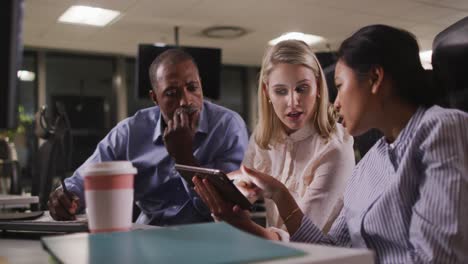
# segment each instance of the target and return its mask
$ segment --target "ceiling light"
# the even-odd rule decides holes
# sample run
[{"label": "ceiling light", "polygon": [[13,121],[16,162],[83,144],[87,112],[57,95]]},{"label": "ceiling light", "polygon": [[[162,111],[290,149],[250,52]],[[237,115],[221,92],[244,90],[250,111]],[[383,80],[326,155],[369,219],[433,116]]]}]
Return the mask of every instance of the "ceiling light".
[{"label": "ceiling light", "polygon": [[18,78],[22,81],[31,82],[35,80],[35,73],[33,72],[22,70],[21,70],[17,72],[17,74]]},{"label": "ceiling light", "polygon": [[101,27],[105,26],[115,19],[120,15],[119,11],[112,10],[100,8],[85,6],[71,6],[59,17],[58,21],[64,23],[82,24],[86,25],[97,26]]},{"label": "ceiling light", "polygon": [[419,53],[420,57],[421,63],[424,69],[432,69],[432,62],[431,64],[432,58],[432,50],[427,50]]},{"label": "ceiling light", "polygon": [[213,26],[215,27],[210,27],[203,30],[202,33],[204,36],[212,38],[231,39],[240,37],[246,34],[247,30],[241,27],[235,26]]},{"label": "ceiling light", "polygon": [[153,44],[154,46],[159,47],[165,47],[166,45],[166,44],[161,42],[157,42]]},{"label": "ceiling light", "polygon": [[299,32],[289,32],[269,41],[269,45],[275,45],[281,41],[294,39],[295,40],[300,40],[308,44],[309,45],[313,45],[321,42],[325,40],[323,37],[310,34],[306,34]]}]

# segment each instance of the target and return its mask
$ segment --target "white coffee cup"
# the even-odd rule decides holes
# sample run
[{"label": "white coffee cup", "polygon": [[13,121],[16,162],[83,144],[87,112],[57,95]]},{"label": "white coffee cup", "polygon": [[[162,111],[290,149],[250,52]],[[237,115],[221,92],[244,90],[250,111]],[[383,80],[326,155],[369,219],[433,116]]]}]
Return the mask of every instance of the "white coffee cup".
[{"label": "white coffee cup", "polygon": [[85,194],[86,210],[88,221],[88,226],[91,233],[121,231],[129,231],[132,225],[132,215],[134,190],[133,186],[134,180],[134,176],[137,172],[136,168],[128,161],[111,161],[92,164],[84,168],[83,174],[84,178]]}]

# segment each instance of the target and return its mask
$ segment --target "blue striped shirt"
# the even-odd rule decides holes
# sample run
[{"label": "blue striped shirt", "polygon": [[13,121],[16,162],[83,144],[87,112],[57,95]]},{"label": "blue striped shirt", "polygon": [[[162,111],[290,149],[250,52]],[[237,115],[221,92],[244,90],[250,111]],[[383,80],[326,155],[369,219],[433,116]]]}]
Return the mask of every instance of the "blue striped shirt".
[{"label": "blue striped shirt", "polygon": [[298,231],[291,237],[291,241],[327,244],[347,247],[368,248],[374,250],[377,263],[468,263],[468,187],[468,114],[460,111],[434,106],[428,109],[419,108],[393,143],[389,145],[384,138],[380,139],[354,169],[344,195],[344,207],[328,234],[323,234],[313,223],[313,219],[304,218]]}]

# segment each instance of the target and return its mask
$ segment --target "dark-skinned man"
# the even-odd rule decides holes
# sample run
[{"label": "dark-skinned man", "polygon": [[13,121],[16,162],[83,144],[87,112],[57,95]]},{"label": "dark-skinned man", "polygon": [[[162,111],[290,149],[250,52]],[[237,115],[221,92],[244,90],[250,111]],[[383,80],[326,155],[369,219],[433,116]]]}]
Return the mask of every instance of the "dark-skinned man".
[{"label": "dark-skinned man", "polygon": [[192,57],[181,49],[171,49],[158,56],[151,65],[149,73],[153,88],[149,93],[156,106],[138,111],[135,115],[120,122],[98,145],[91,157],[69,178],[65,180],[66,187],[74,196],[69,200],[60,188],[51,193],[48,205],[52,217],[57,220],[66,220],[73,219],[75,214],[85,208],[82,170],[88,164],[104,161],[121,160],[130,160],[139,171],[135,178],[135,200],[141,211],[136,223],[159,225],[171,225],[211,221],[210,213],[201,200],[182,178],[174,168],[175,163],[200,166],[219,169],[226,172],[238,170],[248,143],[248,136],[245,124],[237,113],[204,100],[198,69]]}]

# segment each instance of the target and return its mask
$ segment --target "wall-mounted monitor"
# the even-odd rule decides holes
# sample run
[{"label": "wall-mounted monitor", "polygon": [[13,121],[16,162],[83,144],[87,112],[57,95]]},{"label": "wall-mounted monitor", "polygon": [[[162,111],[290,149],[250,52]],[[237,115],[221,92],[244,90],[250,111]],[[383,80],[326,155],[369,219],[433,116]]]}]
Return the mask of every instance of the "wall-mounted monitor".
[{"label": "wall-mounted monitor", "polygon": [[[220,93],[221,60],[221,49],[215,48],[189,47],[182,46],[184,47],[177,47],[184,50],[192,56],[197,64],[202,83],[203,91],[205,96],[212,99],[219,99]],[[175,46],[159,46],[151,44],[140,44],[138,48],[137,67],[136,66],[137,74],[136,72],[137,78],[137,98],[148,98],[152,86],[149,77],[149,68],[154,59],[160,54],[168,49],[175,48]]]},{"label": "wall-mounted monitor", "polygon": [[8,129],[15,128],[17,124],[18,101],[17,92],[17,73],[21,64],[22,52],[23,51],[22,44],[21,28],[23,3],[23,0],[2,0],[0,3],[0,31],[2,34],[2,39],[0,42],[0,129]]},{"label": "wall-mounted monitor", "polygon": [[324,72],[327,83],[329,95],[330,102],[334,102],[335,99],[337,95],[337,90],[335,86],[334,76],[336,63],[337,59],[337,54],[334,52],[317,52],[316,55]]}]

